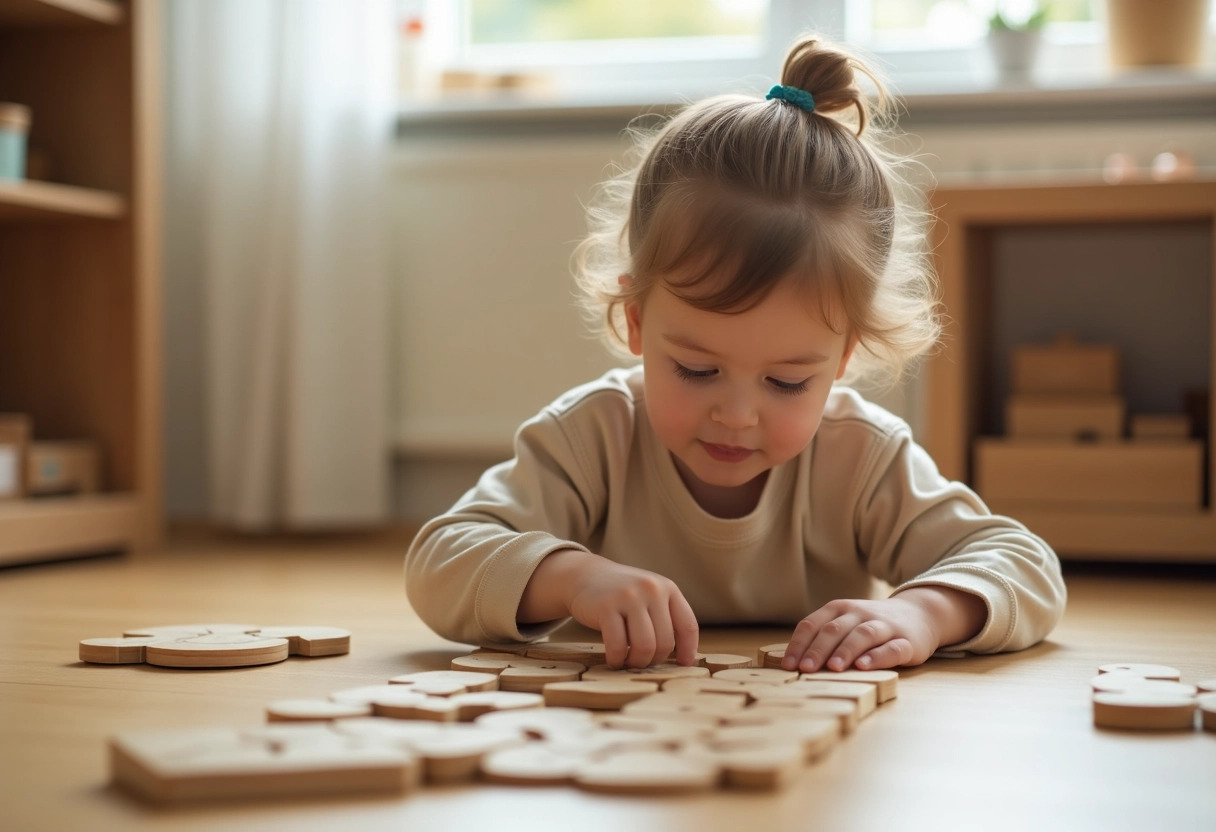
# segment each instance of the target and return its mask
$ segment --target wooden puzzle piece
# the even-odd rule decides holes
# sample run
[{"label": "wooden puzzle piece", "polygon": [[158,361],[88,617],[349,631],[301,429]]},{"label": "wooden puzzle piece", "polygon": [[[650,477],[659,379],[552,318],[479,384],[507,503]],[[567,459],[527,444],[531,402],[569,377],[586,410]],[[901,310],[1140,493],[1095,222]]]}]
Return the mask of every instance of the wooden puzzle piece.
[{"label": "wooden puzzle piece", "polygon": [[219,798],[275,797],[360,792],[404,793],[418,781],[419,764],[416,756],[405,750],[347,742],[318,743],[315,738],[299,743],[255,739],[236,730],[226,728],[126,734],[111,738],[109,745],[111,777],[115,784],[153,802],[165,803],[208,800]]},{"label": "wooden puzzle piece", "polygon": [[631,681],[662,684],[675,679],[690,678],[709,678],[710,672],[707,668],[698,666],[688,666],[666,663],[640,668],[613,668],[605,664],[588,667],[581,677],[585,681]]},{"label": "wooden puzzle piece", "polygon": [[350,631],[329,627],[260,627],[255,625],[218,623],[159,626],[126,630],[123,638],[92,638],[82,640],[79,645],[79,660],[94,663],[117,664],[147,663],[160,666],[184,668],[214,668],[253,666],[278,662],[290,655],[316,656],[335,655],[349,651]]},{"label": "wooden puzzle piece", "polygon": [[373,715],[395,719],[428,720],[439,722],[455,722],[459,717],[459,707],[454,697],[433,697],[413,691],[407,686],[384,684],[342,690],[329,694],[332,701],[350,705],[363,705],[371,708]]},{"label": "wooden puzzle piece", "polygon": [[162,637],[152,636],[142,637],[98,638],[81,640],[79,647],[79,659],[84,662],[114,664],[139,664],[145,661],[145,645],[158,641]]},{"label": "wooden puzzle piece", "polygon": [[182,668],[214,668],[252,666],[275,663],[285,660],[289,654],[289,645],[285,639],[274,639],[239,633],[212,633],[203,635],[189,635],[154,641],[144,645],[145,662],[152,665]]},{"label": "wooden puzzle piece", "polygon": [[551,706],[582,708],[590,710],[618,710],[625,705],[638,699],[645,698],[658,691],[657,683],[617,680],[615,681],[578,681],[551,683],[544,685],[543,694],[546,705]]},{"label": "wooden puzzle piece", "polygon": [[372,716],[373,712],[371,705],[339,702],[330,700],[308,699],[285,699],[270,703],[266,709],[267,719],[271,722],[292,722],[331,721],[337,719]]},{"label": "wooden puzzle piece", "polygon": [[410,742],[411,749],[423,760],[424,779],[431,783],[451,783],[468,781],[475,777],[485,756],[494,751],[523,744],[527,741],[517,731],[487,728],[468,723],[458,723],[444,726],[444,731],[420,736]]},{"label": "wooden puzzle piece", "polygon": [[336,734],[353,738],[368,743],[376,743],[408,749],[412,749],[412,743],[421,736],[438,733],[444,729],[444,723],[428,720],[404,720],[373,716],[338,720],[329,724],[329,728]]},{"label": "wooden puzzle piece", "polygon": [[1194,685],[1178,682],[1146,678],[1137,674],[1122,672],[1099,674],[1091,680],[1091,687],[1096,692],[1124,693],[1125,692],[1146,695],[1162,694],[1169,695],[1196,696],[1199,689]]},{"label": "wooden puzzle piece", "polygon": [[525,655],[529,658],[554,661],[565,661],[577,663],[589,667],[606,663],[606,649],[603,643],[589,642],[548,642],[528,646]]},{"label": "wooden puzzle piece", "polygon": [[473,650],[471,655],[498,654],[505,654],[516,655],[520,657],[525,657],[528,649],[534,646],[530,643],[523,643],[509,642],[511,643],[491,644],[482,645]]},{"label": "wooden puzzle piece", "polygon": [[1197,682],[1196,685],[1198,691],[1206,693],[1216,692],[1216,678],[1206,679]]},{"label": "wooden puzzle piece", "polygon": [[711,675],[721,670],[753,667],[753,661],[750,657],[731,654],[700,654],[698,658],[699,664],[707,669]]},{"label": "wooden puzzle piece", "polygon": [[450,701],[457,707],[457,719],[462,722],[471,722],[485,715],[495,712],[544,708],[544,698],[541,694],[521,691],[505,691],[499,690],[464,693],[451,697]]},{"label": "wooden puzzle piece", "polygon": [[1197,698],[1197,706],[1201,712],[1202,724],[1203,729],[1209,731],[1216,732],[1216,693],[1204,693]]},{"label": "wooden puzzle piece", "polygon": [[721,767],[712,754],[694,754],[676,751],[636,750],[608,755],[602,758],[589,760],[578,769],[575,779],[580,787],[594,792],[633,794],[672,794],[708,790],[718,783]]},{"label": "wooden puzzle piece", "polygon": [[423,671],[399,675],[390,679],[388,683],[408,686],[412,691],[433,696],[450,696],[462,693],[498,690],[499,678],[496,674],[465,671],[448,671]]},{"label": "wooden puzzle piece", "polygon": [[1181,673],[1177,669],[1162,665],[1138,663],[1115,663],[1103,665],[1098,668],[1100,674],[1105,673],[1123,672],[1138,675],[1148,679],[1154,679],[1170,681],[1180,681]]},{"label": "wooden puzzle piece", "polygon": [[584,665],[572,662],[534,659],[506,653],[482,653],[452,659],[451,670],[469,671],[496,674],[499,679],[499,689],[504,691],[541,692],[546,684],[579,680],[585,669]]},{"label": "wooden puzzle piece", "polygon": [[530,786],[565,785],[573,783],[576,773],[584,761],[583,756],[545,743],[535,742],[522,746],[492,751],[481,758],[480,769],[483,778],[489,782],[505,785]]},{"label": "wooden puzzle piece", "polygon": [[800,750],[802,760],[812,762],[820,758],[836,745],[843,734],[838,720],[830,718],[813,719],[774,719],[766,724],[722,726],[717,729],[705,741],[710,748],[721,751],[776,747],[782,745],[792,745]]},{"label": "wooden puzzle piece", "polygon": [[257,629],[255,634],[264,638],[282,638],[288,641],[290,654],[311,657],[316,657],[345,654],[349,652],[350,632],[344,629],[332,627],[298,626],[276,626]]},{"label": "wooden puzzle piece", "polygon": [[720,769],[723,782],[729,787],[751,790],[775,790],[785,786],[802,771],[804,760],[802,750],[794,743],[777,743],[769,745],[734,749],[716,752],[712,757]]},{"label": "wooden puzzle piece", "polygon": [[1095,726],[1109,728],[1145,730],[1193,730],[1197,705],[1196,699],[1190,696],[1141,694],[1132,691],[1121,693],[1095,693],[1093,699],[1093,717]]},{"label": "wooden puzzle piece", "polygon": [[744,695],[750,702],[753,698],[750,693],[758,684],[714,678],[683,678],[668,681],[664,683],[662,689],[664,693],[687,695],[701,694]]},{"label": "wooden puzzle piece", "polygon": [[851,670],[849,671],[822,671],[800,674],[799,681],[831,681],[868,683],[876,685],[877,703],[882,704],[897,697],[898,672],[891,670],[877,670],[867,671]]},{"label": "wooden puzzle piece", "polygon": [[[714,718],[704,720],[672,719],[669,714],[603,714],[597,721],[598,725],[612,732],[628,736],[641,742],[650,741],[668,748],[679,748],[693,741],[703,739],[713,734],[717,727],[718,720]],[[606,738],[611,738],[612,734],[605,734]]]},{"label": "wooden puzzle piece", "polygon": [[778,669],[760,667],[762,668],[738,668],[719,671],[712,674],[712,678],[716,679],[760,684],[781,685],[791,682],[797,679],[799,675],[797,672]]},{"label": "wooden puzzle piece", "polygon": [[683,695],[659,693],[622,706],[621,713],[632,716],[646,715],[655,718],[671,718],[677,715],[697,715],[711,718],[715,721],[722,715],[742,710],[746,703],[746,697],[742,694],[734,696],[720,695]]},{"label": "wooden puzzle piece", "polygon": [[539,740],[554,740],[562,738],[581,737],[594,729],[596,723],[591,713],[585,709],[562,707],[545,707],[532,709],[500,710],[484,714],[473,720],[477,724],[486,727],[519,731],[529,738]]},{"label": "wooden puzzle piece", "polygon": [[864,718],[873,712],[877,704],[877,691],[875,685],[865,683],[845,682],[796,681],[783,685],[775,685],[766,690],[757,690],[753,694],[758,701],[775,698],[840,699],[856,702],[859,716]]},{"label": "wooden puzzle piece", "polygon": [[759,647],[757,653],[757,667],[766,668],[781,669],[781,662],[788,648],[788,643],[776,643]]},{"label": "wooden puzzle piece", "polygon": [[747,709],[726,719],[727,724],[744,724],[769,710],[777,711],[804,716],[825,716],[837,718],[844,733],[849,734],[855,730],[860,720],[860,708],[856,701],[844,699],[813,699],[777,697],[758,700]]},{"label": "wooden puzzle piece", "polygon": [[169,625],[124,630],[123,635],[129,637],[163,636],[172,638],[184,635],[228,634],[232,633],[243,634],[254,633],[260,628],[256,625],[228,624],[221,623],[217,624],[203,624]]}]

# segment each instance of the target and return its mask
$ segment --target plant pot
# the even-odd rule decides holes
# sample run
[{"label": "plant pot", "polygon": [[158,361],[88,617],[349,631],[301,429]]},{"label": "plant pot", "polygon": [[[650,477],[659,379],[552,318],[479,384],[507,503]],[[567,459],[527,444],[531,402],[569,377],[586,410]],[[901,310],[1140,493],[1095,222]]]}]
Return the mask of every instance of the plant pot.
[{"label": "plant pot", "polygon": [[1028,78],[1034,65],[1040,47],[1041,37],[1039,30],[1024,31],[1026,30],[1001,29],[989,31],[987,38],[988,48],[998,75],[1001,79],[1019,80]]},{"label": "plant pot", "polygon": [[1118,68],[1153,66],[1194,66],[1201,62],[1211,0],[1106,0],[1111,64]]}]

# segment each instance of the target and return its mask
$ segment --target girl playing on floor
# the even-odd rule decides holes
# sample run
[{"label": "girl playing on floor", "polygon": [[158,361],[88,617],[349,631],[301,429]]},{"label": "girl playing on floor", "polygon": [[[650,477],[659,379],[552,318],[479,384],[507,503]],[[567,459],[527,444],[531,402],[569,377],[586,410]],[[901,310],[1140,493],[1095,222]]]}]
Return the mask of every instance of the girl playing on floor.
[{"label": "girl playing on floor", "polygon": [[[464,643],[527,641],[546,635],[570,617],[602,633],[609,664],[641,667],[668,659],[694,663],[700,625],[761,624],[795,626],[782,666],[803,671],[883,668],[921,663],[939,649],[984,653],[1022,649],[1042,640],[1061,617],[1066,597],[1058,560],[1048,545],[1013,519],[994,515],[966,485],[944,479],[903,421],[838,383],[881,372],[894,379],[939,337],[935,290],[924,247],[924,214],[912,207],[899,160],[880,147],[874,126],[889,116],[883,87],[862,62],[821,40],[806,37],[791,48],[778,85],[765,97],[719,96],[689,106],[645,140],[636,166],[609,186],[578,256],[580,286],[608,335],[642,361],[565,393],[517,431],[514,459],[491,468],[451,510],[423,526],[406,555],[406,591],[417,613],[440,635]],[[871,106],[855,82],[859,71],[876,82],[878,103]],[[874,598],[878,579],[894,587],[888,597]]]}]

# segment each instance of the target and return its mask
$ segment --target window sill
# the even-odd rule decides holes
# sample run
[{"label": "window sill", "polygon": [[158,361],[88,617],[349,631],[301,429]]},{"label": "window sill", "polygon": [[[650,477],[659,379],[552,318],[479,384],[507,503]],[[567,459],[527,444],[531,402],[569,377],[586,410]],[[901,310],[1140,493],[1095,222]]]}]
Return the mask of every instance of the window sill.
[{"label": "window sill", "polygon": [[[1149,69],[1119,74],[1101,73],[1001,83],[988,76],[938,75],[906,76],[898,86],[904,126],[943,123],[979,123],[1182,118],[1211,118],[1216,115],[1216,69],[1205,67],[1197,70]],[[534,129],[623,125],[636,116],[651,114],[664,115],[676,110],[688,101],[723,90],[673,90],[641,86],[608,90],[587,90],[577,94],[550,92],[513,92],[454,95],[443,100],[404,103],[399,112],[399,128],[402,135],[497,128]]]}]

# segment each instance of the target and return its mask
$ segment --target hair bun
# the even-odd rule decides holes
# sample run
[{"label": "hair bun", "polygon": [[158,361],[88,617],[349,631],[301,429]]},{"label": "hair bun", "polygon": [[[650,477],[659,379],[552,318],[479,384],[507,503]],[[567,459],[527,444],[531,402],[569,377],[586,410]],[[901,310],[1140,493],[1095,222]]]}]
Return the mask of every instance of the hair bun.
[{"label": "hair bun", "polygon": [[809,92],[814,98],[816,113],[825,114],[841,112],[853,107],[858,115],[857,135],[861,135],[873,115],[871,106],[857,83],[856,74],[860,72],[874,82],[879,94],[879,109],[886,109],[887,95],[875,72],[858,58],[838,47],[826,43],[815,36],[808,36],[799,40],[788,52],[781,74],[781,83]]}]

